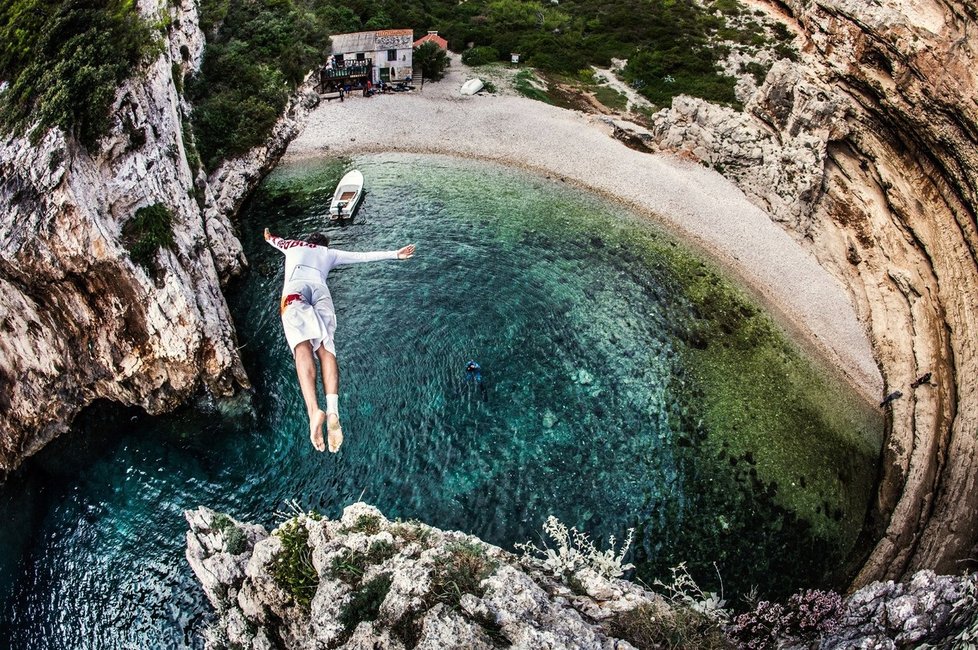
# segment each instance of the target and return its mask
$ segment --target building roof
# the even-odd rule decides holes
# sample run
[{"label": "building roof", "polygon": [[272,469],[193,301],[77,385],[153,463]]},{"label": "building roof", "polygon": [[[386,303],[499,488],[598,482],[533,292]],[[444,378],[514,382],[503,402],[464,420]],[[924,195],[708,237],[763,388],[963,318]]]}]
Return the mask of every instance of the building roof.
[{"label": "building roof", "polygon": [[441,49],[448,50],[448,43],[446,39],[438,35],[437,31],[429,31],[428,34],[418,39],[414,43],[414,47],[417,47],[426,42],[435,42]]},{"label": "building roof", "polygon": [[336,54],[343,53],[370,52],[375,50],[376,38],[376,32],[374,31],[342,34],[336,34],[331,37],[332,53]]},{"label": "building roof", "polygon": [[332,54],[347,54],[369,52],[401,46],[407,47],[413,38],[413,29],[392,29],[388,30],[367,31],[333,35],[331,38]]}]

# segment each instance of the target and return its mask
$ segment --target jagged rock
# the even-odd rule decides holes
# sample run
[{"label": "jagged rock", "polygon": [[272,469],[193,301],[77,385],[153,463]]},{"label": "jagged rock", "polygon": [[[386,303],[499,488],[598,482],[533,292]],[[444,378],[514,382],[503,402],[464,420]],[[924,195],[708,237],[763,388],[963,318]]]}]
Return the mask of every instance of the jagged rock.
[{"label": "jagged rock", "polygon": [[901,3],[863,3],[852,0],[792,0],[773,9],[796,35],[801,61],[778,61],[741,112],[682,96],[652,118],[649,137],[637,134],[648,148],[698,160],[728,177],[817,257],[849,289],[861,317],[866,319],[886,384],[883,395],[908,386],[920,374],[933,371],[942,381],[892,408],[883,455],[882,476],[871,519],[879,542],[855,584],[882,578],[906,577],[919,569],[958,570],[978,542],[978,511],[971,506],[972,478],[978,468],[978,351],[973,342],[978,339],[978,228],[974,225],[978,207],[978,107],[973,100],[978,82],[978,41],[969,37],[977,15],[973,2]]},{"label": "jagged rock", "polygon": [[[435,529],[422,524],[390,522],[373,506],[357,503],[347,507],[338,521],[301,515],[276,530],[285,530],[297,522],[307,532],[310,555],[316,558],[317,588],[308,610],[298,606],[268,571],[282,544],[276,532],[268,536],[262,528],[233,522],[233,527],[247,535],[247,551],[229,556],[226,550],[228,525],[215,526],[217,514],[205,508],[188,512],[188,557],[219,617],[205,636],[208,648],[268,648],[273,638],[288,648],[405,649],[489,648],[630,650],[634,646],[612,634],[618,613],[637,612],[664,623],[677,618],[678,606],[632,582],[606,578],[587,566],[573,575],[573,586],[542,571],[540,561],[522,558],[462,533]],[[764,647],[777,647],[783,650],[914,647],[925,641],[934,642],[955,631],[953,619],[973,620],[977,589],[976,576],[940,576],[922,570],[909,583],[879,582],[865,586],[845,599],[840,617],[820,639],[766,638]],[[459,552],[486,570],[478,585],[462,580],[462,574],[438,574],[459,559]],[[364,596],[379,579],[382,587],[371,606]],[[465,590],[449,599],[446,586]]]},{"label": "jagged rock", "polygon": [[[611,609],[652,604],[665,607],[663,599],[633,584],[604,578],[593,572],[585,577],[590,589],[610,600],[601,603],[587,596],[564,597],[571,592],[557,580],[521,562],[516,556],[468,535],[410,523],[390,522],[373,506],[359,503],[346,507],[340,520],[324,520],[302,515],[263,537],[264,530],[235,523],[235,527],[249,531],[248,553],[227,557],[224,538],[214,533],[214,513],[204,508],[188,512],[188,558],[219,617],[206,636],[209,648],[222,648],[234,643],[246,648],[264,647],[268,639],[281,639],[287,648],[494,648],[500,641],[518,648],[584,648],[628,650],[630,643],[610,637],[603,625]],[[309,557],[319,581],[308,607],[299,606],[295,597],[272,576],[271,567],[283,547],[281,536],[284,530],[308,532]],[[463,574],[452,573],[457,562],[486,574],[478,584],[469,584]],[[378,589],[378,600],[368,605],[366,595],[372,587]],[[452,596],[454,588],[466,590]],[[587,612],[602,613],[593,619]]]},{"label": "jagged rock", "polygon": [[[4,135],[0,142],[0,407],[0,478],[67,428],[77,412],[98,398],[142,407],[154,415],[175,408],[203,385],[213,397],[227,396],[249,384],[239,357],[233,325],[220,285],[247,264],[229,218],[283,152],[315,98],[304,88],[297,94],[266,145],[223,165],[209,180],[196,178],[186,159],[184,124],[191,109],[174,85],[174,76],[191,74],[201,63],[205,39],[198,25],[198,3],[191,1],[142,0],[138,8],[147,16],[169,11],[171,25],[161,54],[119,88],[112,109],[114,123],[94,156],[56,130],[49,131],[36,146],[23,137]],[[174,247],[160,250],[150,271],[133,262],[121,239],[122,229],[140,207],[164,204],[173,215]]]},{"label": "jagged rock", "polygon": [[859,590],[846,600],[846,612],[840,622],[840,629],[824,638],[818,646],[823,650],[831,650],[856,647],[869,648],[892,648],[916,646],[944,628],[956,606],[966,594],[969,583],[974,585],[975,577],[939,576],[932,571],[927,570],[916,573],[909,583],[875,582]]}]

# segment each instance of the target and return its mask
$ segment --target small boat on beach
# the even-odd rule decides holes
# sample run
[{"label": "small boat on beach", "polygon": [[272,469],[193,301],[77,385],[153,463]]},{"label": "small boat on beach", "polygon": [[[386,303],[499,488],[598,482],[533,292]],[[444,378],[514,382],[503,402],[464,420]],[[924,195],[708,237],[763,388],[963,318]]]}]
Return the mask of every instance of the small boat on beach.
[{"label": "small boat on beach", "polygon": [[474,95],[482,90],[484,86],[483,81],[477,78],[475,79],[471,79],[462,84],[460,91],[461,95]]},{"label": "small boat on beach", "polygon": [[364,177],[359,170],[352,170],[343,176],[336,188],[329,209],[330,220],[348,218],[352,217],[363,196]]}]

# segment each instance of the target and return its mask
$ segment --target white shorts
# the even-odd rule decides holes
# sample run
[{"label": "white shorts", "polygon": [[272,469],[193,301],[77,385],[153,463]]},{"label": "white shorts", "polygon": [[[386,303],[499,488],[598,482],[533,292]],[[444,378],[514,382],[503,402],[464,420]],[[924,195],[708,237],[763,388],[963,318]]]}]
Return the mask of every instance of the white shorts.
[{"label": "white shorts", "polygon": [[314,352],[322,346],[331,353],[335,355],[334,335],[336,326],[335,312],[330,293],[326,285],[308,283],[300,281],[287,284],[283,292],[281,316],[286,338],[294,356],[296,346],[305,341],[310,341]]}]

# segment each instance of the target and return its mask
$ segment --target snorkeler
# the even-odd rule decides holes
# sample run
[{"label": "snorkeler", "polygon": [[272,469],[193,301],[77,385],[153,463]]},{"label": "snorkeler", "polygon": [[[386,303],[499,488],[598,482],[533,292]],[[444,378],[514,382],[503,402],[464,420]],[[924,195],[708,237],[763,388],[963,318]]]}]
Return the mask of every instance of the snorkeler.
[{"label": "snorkeler", "polygon": [[[334,335],[336,324],[336,315],[326,280],[330,270],[340,265],[383,260],[406,260],[413,256],[416,248],[412,243],[395,251],[351,252],[328,248],[329,238],[322,233],[312,233],[305,241],[283,239],[272,235],[266,227],[264,234],[265,240],[274,247],[285,254],[285,274],[280,309],[285,336],[294,355],[298,379],[309,419],[310,440],[318,451],[325,451],[322,428],[326,424],[329,451],[336,453],[343,442],[343,433],[339,422],[338,401],[339,371],[335,353]],[[322,381],[326,397],[326,412],[319,408],[316,385],[316,367],[314,355],[319,358]]]},{"label": "snorkeler", "polygon": [[484,402],[488,402],[488,396],[487,389],[483,381],[481,367],[476,361],[472,360],[467,363],[465,369],[466,374],[465,379],[466,384],[474,383],[479,389]]}]

